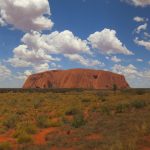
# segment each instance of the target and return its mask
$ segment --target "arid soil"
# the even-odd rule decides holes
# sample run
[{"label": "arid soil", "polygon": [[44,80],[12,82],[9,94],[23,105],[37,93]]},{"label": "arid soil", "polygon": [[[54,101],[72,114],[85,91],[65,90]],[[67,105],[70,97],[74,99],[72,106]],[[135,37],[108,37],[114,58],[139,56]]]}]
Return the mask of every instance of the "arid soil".
[{"label": "arid soil", "polygon": [[29,91],[21,93],[20,92],[0,93],[0,150],[86,150],[131,150],[150,150],[150,98],[150,90],[135,89],[121,90],[116,91],[88,90],[81,91],[77,90],[70,91],[66,90],[67,91],[61,90],[40,93],[35,91]]}]

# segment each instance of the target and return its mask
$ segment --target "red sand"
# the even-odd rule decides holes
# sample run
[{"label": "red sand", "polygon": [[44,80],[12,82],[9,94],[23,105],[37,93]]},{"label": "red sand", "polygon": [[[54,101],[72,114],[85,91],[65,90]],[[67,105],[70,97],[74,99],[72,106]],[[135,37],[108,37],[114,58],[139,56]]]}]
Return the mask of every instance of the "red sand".
[{"label": "red sand", "polygon": [[86,137],[86,139],[91,141],[92,140],[96,141],[97,140],[101,140],[102,138],[103,137],[98,134],[94,133]]},{"label": "red sand", "polygon": [[56,130],[58,129],[54,128],[50,127],[52,128],[47,128],[42,130],[38,133],[33,136],[34,142],[34,144],[39,145],[41,145],[46,144],[46,140],[45,139],[46,135],[52,132],[58,131]]}]

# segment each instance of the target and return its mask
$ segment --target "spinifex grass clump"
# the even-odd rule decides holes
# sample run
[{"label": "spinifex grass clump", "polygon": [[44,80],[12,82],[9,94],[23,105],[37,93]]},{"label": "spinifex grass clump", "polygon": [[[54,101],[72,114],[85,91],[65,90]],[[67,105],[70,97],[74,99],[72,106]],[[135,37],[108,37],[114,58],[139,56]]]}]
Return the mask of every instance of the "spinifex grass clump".
[{"label": "spinifex grass clump", "polygon": [[26,133],[27,132],[21,132],[23,133],[19,135],[17,139],[18,143],[23,144],[32,143],[33,141],[33,140],[31,135]]},{"label": "spinifex grass clump", "polygon": [[71,127],[72,126],[76,128],[80,128],[78,127],[85,125],[86,121],[85,122],[84,116],[82,111],[75,107],[71,107],[73,108],[69,108],[65,113],[66,116],[72,116],[73,118],[71,123]]},{"label": "spinifex grass clump", "polygon": [[16,131],[14,135],[12,136],[17,137],[20,135],[25,132],[25,133],[30,134],[36,134],[37,132],[37,126],[36,128],[35,124],[26,122],[24,123],[17,124],[19,125],[16,127]]},{"label": "spinifex grass clump", "polygon": [[118,104],[117,104],[115,109],[116,113],[122,113],[126,111],[128,111],[126,110],[130,108],[130,105],[126,103],[120,103]]},{"label": "spinifex grass clump", "polygon": [[0,150],[12,150],[12,145],[8,142],[4,142],[0,143]]},{"label": "spinifex grass clump", "polygon": [[101,113],[108,115],[110,115],[111,111],[111,108],[107,105],[103,105],[103,107],[102,105],[100,109]]},{"label": "spinifex grass clump", "polygon": [[131,102],[131,106],[138,109],[142,108],[146,106],[146,102],[141,100],[133,100],[135,101]]},{"label": "spinifex grass clump", "polygon": [[48,115],[39,115],[38,117],[37,115],[36,122],[37,126],[41,128],[46,128],[50,126],[50,121]]},{"label": "spinifex grass clump", "polygon": [[78,128],[84,125],[85,125],[86,122],[82,113],[77,113],[79,114],[74,115],[73,119],[72,124],[73,127]]},{"label": "spinifex grass clump", "polygon": [[136,94],[141,95],[145,94],[147,92],[145,90],[141,89],[137,90],[136,89]]},{"label": "spinifex grass clump", "polygon": [[75,108],[69,108],[65,113],[65,115],[75,115],[79,113],[81,111],[79,109]]},{"label": "spinifex grass clump", "polygon": [[8,118],[6,118],[3,122],[3,126],[4,126],[9,129],[15,128],[19,118],[18,115],[15,114],[15,115],[10,116],[12,115],[8,116]]}]

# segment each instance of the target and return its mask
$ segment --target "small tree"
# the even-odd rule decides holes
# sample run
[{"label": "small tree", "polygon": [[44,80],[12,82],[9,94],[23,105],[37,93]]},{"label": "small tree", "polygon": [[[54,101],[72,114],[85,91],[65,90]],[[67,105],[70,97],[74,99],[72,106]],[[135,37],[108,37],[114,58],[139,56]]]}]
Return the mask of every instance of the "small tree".
[{"label": "small tree", "polygon": [[113,91],[116,92],[117,90],[117,85],[115,84],[113,84]]}]

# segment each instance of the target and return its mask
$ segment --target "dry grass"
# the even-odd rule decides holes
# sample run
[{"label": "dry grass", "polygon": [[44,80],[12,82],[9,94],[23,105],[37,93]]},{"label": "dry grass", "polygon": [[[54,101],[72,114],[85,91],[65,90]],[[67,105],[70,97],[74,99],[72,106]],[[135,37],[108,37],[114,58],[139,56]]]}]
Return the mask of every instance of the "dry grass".
[{"label": "dry grass", "polygon": [[[10,138],[14,139],[17,143],[19,150],[25,149],[40,150],[40,149],[45,150],[55,147],[59,148],[68,148],[72,147],[76,150],[89,150],[93,149],[108,150],[138,150],[141,146],[141,141],[150,134],[150,90],[131,90],[112,92],[114,91],[90,91],[86,90],[70,91],[59,92],[59,89],[58,92],[49,91],[45,92],[32,92],[0,93],[0,139],[4,135],[7,135],[7,131],[13,130],[14,134]],[[34,144],[33,134],[36,134],[45,128],[51,128],[49,127],[58,129],[57,131],[50,133],[45,136],[46,144],[39,146]],[[4,144],[0,141],[1,145],[0,147],[9,147],[9,143],[12,145],[11,141],[5,141]],[[95,138],[90,140],[86,137],[90,136],[94,138],[94,135],[102,137],[96,140]]]}]

